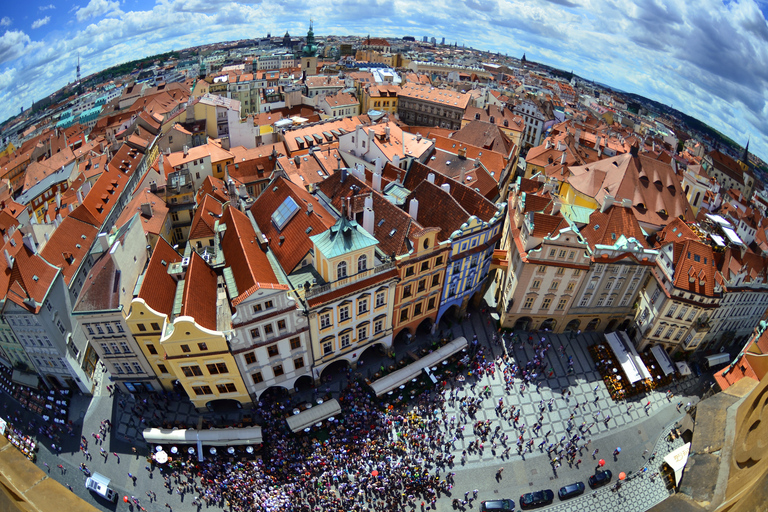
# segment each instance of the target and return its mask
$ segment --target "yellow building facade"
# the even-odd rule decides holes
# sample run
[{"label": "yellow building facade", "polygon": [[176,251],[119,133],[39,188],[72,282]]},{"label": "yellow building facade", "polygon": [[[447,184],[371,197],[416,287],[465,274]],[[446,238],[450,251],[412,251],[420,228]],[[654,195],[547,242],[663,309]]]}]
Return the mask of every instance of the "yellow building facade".
[{"label": "yellow building facade", "polygon": [[152,367],[158,379],[164,390],[169,391],[173,390],[173,383],[176,379],[175,374],[170,371],[169,366],[165,359],[165,354],[161,345],[160,341],[167,319],[167,315],[154,310],[141,298],[133,298],[128,316],[125,321],[146,359]]},{"label": "yellow building facade", "polygon": [[251,400],[223,332],[208,329],[198,324],[193,318],[186,316],[179,316],[171,324],[167,324],[164,334],[160,339],[160,343],[166,355],[165,359],[170,371],[174,374],[194,405],[198,409],[206,408],[212,401],[221,399],[234,400],[242,404],[250,404]]}]

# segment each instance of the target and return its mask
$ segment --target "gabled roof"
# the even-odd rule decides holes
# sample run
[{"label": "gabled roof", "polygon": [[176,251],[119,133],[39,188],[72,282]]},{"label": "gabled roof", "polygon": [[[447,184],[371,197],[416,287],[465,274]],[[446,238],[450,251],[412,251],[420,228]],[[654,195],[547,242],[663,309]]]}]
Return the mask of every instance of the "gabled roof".
[{"label": "gabled roof", "polygon": [[[324,232],[336,222],[335,217],[325,210],[317,199],[300,186],[282,177],[278,177],[269,184],[251,207],[251,212],[260,230],[267,238],[273,253],[285,271],[289,273],[297,266],[312,248],[312,243],[308,236]],[[271,216],[283,203],[287,197],[291,197],[301,209],[285,224],[282,230],[278,230],[272,221]],[[310,204],[313,212],[307,214]]]},{"label": "gabled roof", "polygon": [[649,248],[641,228],[636,218],[629,208],[613,205],[604,212],[598,210],[593,212],[589,218],[589,224],[580,230],[582,234],[592,248],[596,245],[603,245],[614,246],[623,235],[627,239],[633,238],[639,242],[644,248]]},{"label": "gabled roof", "polygon": [[[497,212],[496,206],[477,191],[462,184],[455,180],[441,174],[433,172],[427,166],[414,160],[403,184],[408,190],[414,190],[420,183],[428,180],[429,174],[434,174],[434,185],[440,186],[447,183],[450,187],[449,195],[454,198],[467,214],[462,223],[466,221],[466,217],[474,215],[487,223]],[[452,231],[445,235],[449,236]],[[420,205],[420,210],[424,207]]]},{"label": "gabled roof", "polygon": [[121,273],[116,267],[113,259],[108,252],[104,252],[91,269],[72,311],[89,311],[114,310],[120,306],[120,297]]},{"label": "gabled roof", "polygon": [[265,156],[257,157],[242,161],[235,160],[235,162],[227,166],[227,172],[228,176],[236,180],[245,184],[253,183],[258,181],[271,179],[273,173],[278,159],[269,154]]},{"label": "gabled roof", "polygon": [[168,272],[168,267],[173,263],[181,262],[182,258],[169,244],[165,239],[159,238],[153,251],[144,276],[138,297],[144,300],[149,307],[160,313],[170,316],[172,312],[177,282]]},{"label": "gabled roof", "polygon": [[191,224],[188,239],[191,240],[202,238],[211,238],[215,236],[215,222],[220,219],[222,215],[222,204],[210,195],[205,195],[202,201],[199,205],[196,211]]},{"label": "gabled roof", "polygon": [[61,267],[65,283],[69,286],[83,260],[88,254],[99,231],[98,227],[80,220],[72,214],[65,218],[53,233],[41,252],[41,256],[52,264]]},{"label": "gabled roof", "polygon": [[217,276],[215,272],[196,252],[192,253],[185,277],[180,316],[188,316],[193,318],[198,325],[211,330],[217,330]]},{"label": "gabled roof", "polygon": [[694,214],[682,190],[679,179],[670,165],[642,155],[634,156],[630,152],[583,166],[570,168],[571,176],[565,179],[576,191],[595,199],[601,206],[609,195],[618,202],[628,198],[631,202],[634,213],[640,222],[662,227],[681,215],[688,221],[694,221]]},{"label": "gabled roof", "polygon": [[531,236],[535,238],[543,238],[553,236],[562,229],[569,227],[569,225],[565,218],[559,213],[554,215],[540,212],[532,212],[530,218],[533,225],[533,229],[531,232]]},{"label": "gabled roof", "polygon": [[229,195],[226,183],[222,180],[213,176],[207,175],[197,192],[197,198],[205,197],[205,195],[209,195],[222,204],[229,201]]},{"label": "gabled roof", "polygon": [[[144,233],[149,233],[157,235],[161,234],[164,228],[169,209],[165,203],[164,199],[152,193],[149,188],[144,188],[137,193],[131,201],[127,205],[115,223],[115,225],[118,229],[130,221],[136,213],[140,214],[140,220]],[[149,204],[152,213],[151,217],[147,217],[142,210],[142,204]]]},{"label": "gabled roof", "polygon": [[464,143],[498,152],[505,156],[509,155],[514,146],[511,140],[501,130],[498,126],[486,122],[473,120],[452,135],[451,138]]},{"label": "gabled roof", "polygon": [[221,245],[227,265],[231,269],[237,289],[237,296],[232,298],[232,304],[236,306],[260,288],[289,289],[286,285],[280,284],[272,268],[265,252],[261,250],[259,242],[256,238],[256,233],[247,216],[235,208],[228,206],[221,220],[227,227],[222,238]]},{"label": "gabled roof", "polygon": [[23,245],[14,257],[14,263],[9,276],[6,298],[33,313],[38,313],[50,288],[59,272],[58,268],[47,261],[40,254],[36,254]]},{"label": "gabled roof", "polygon": [[674,284],[676,288],[707,296],[714,296],[715,275],[717,270],[713,252],[710,246],[702,243],[697,240],[688,240],[682,243],[674,242]]}]

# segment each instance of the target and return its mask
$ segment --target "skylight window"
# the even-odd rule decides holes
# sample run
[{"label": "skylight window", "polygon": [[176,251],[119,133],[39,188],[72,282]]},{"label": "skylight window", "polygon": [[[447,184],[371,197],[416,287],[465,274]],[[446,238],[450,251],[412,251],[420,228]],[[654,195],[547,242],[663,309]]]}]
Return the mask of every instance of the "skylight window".
[{"label": "skylight window", "polygon": [[273,214],[272,213],[271,220],[280,232],[290,220],[299,210],[299,206],[291,196],[288,196]]}]

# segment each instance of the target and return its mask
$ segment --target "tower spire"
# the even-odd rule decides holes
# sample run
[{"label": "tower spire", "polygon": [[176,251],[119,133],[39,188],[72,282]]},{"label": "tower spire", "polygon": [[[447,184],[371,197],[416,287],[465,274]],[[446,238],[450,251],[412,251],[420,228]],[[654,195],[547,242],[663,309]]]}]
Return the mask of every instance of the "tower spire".
[{"label": "tower spire", "polygon": [[79,85],[81,80],[80,67],[79,50],[78,52],[77,56],[78,60],[77,61],[76,76],[77,74],[76,79],[78,85]]},{"label": "tower spire", "polygon": [[748,137],[748,141],[744,149],[744,151],[742,157],[742,161],[744,164],[748,164],[749,148],[750,137]]}]

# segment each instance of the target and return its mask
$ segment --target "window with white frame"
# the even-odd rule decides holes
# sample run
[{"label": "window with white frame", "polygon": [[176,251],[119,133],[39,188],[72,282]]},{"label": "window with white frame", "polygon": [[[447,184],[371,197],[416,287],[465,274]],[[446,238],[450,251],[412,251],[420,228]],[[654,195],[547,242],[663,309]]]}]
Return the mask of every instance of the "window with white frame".
[{"label": "window with white frame", "polygon": [[347,277],[347,263],[344,261],[342,261],[337,264],[337,280],[342,279]]}]

